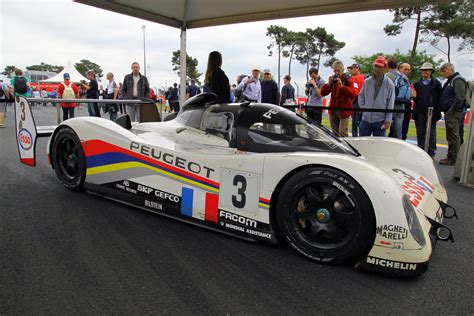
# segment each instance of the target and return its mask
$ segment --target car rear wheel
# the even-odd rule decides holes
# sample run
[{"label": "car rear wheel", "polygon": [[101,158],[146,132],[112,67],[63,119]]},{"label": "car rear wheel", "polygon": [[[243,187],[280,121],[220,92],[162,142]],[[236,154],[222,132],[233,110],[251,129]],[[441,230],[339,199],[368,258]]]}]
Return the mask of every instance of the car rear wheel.
[{"label": "car rear wheel", "polygon": [[368,197],[365,192],[358,183],[346,174],[338,170],[327,167],[311,167],[300,171],[295,174],[285,183],[280,192],[277,204],[277,217],[280,230],[287,242],[300,253],[316,261],[330,264],[343,263],[358,259],[367,254],[373,244],[375,236],[375,218],[372,206]]},{"label": "car rear wheel", "polygon": [[85,155],[80,141],[77,135],[71,128],[63,127],[57,133],[53,141],[51,154],[52,164],[58,177],[66,188],[73,190],[81,190],[83,187],[86,175],[86,166]]}]

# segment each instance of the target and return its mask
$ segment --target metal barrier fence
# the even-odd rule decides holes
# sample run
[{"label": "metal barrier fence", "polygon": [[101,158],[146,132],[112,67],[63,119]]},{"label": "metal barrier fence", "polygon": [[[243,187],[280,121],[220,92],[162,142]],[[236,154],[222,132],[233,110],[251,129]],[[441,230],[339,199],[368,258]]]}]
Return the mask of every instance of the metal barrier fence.
[{"label": "metal barrier fence", "polygon": [[[40,98],[27,98],[28,103],[51,103],[55,104],[60,103],[96,103],[100,105],[105,104],[119,104],[135,106],[146,105],[154,105],[157,103],[151,99],[124,100],[110,99],[62,99]],[[61,107],[57,107],[57,124],[61,124],[61,116],[60,111]],[[160,106],[159,113],[158,111],[160,120],[162,119],[162,109]],[[146,119],[147,114],[143,113]],[[145,120],[147,122],[154,120]]]}]

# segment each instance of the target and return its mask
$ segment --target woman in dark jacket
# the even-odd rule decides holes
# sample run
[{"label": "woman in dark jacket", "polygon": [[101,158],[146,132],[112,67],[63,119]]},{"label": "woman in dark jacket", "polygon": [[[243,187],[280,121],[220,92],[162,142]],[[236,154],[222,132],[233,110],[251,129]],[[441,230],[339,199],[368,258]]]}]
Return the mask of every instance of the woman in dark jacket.
[{"label": "woman in dark jacket", "polygon": [[230,87],[229,80],[225,73],[221,68],[222,64],[222,55],[218,51],[214,51],[209,54],[207,69],[205,76],[205,84],[208,86],[209,90],[217,95],[217,103],[230,103]]}]

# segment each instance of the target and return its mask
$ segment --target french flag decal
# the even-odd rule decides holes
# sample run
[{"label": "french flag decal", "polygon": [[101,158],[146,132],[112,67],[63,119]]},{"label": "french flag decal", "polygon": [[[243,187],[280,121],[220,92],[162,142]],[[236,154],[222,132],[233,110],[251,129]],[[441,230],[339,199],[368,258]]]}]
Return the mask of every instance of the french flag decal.
[{"label": "french flag decal", "polygon": [[434,187],[429,181],[422,177],[421,177],[417,180],[417,184],[422,186],[423,187],[428,191],[431,193],[433,193],[434,189]]},{"label": "french flag decal", "polygon": [[218,194],[215,194],[191,188],[183,187],[182,190],[182,195],[181,214],[187,216],[202,220],[211,221],[217,223],[218,221]]}]

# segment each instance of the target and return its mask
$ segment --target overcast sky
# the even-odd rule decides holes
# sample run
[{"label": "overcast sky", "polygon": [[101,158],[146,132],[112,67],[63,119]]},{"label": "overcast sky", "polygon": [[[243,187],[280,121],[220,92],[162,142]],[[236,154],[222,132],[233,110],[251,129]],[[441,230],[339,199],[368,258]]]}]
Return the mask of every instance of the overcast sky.
[{"label": "overcast sky", "polygon": [[[43,62],[55,65],[65,65],[69,59],[74,63],[82,59],[88,59],[100,65],[104,72],[113,72],[117,81],[122,81],[124,75],[130,72],[131,61],[137,61],[141,64],[143,74],[143,38],[142,25],[146,25],[146,54],[149,78],[152,86],[159,87],[179,82],[179,78],[172,70],[171,62],[172,52],[179,49],[179,30],[177,29],[64,0],[0,0],[0,70],[9,64],[21,68]],[[277,57],[268,57],[267,46],[271,39],[265,36],[267,27],[272,24],[284,26],[293,31],[303,31],[307,28],[325,27],[327,31],[334,34],[337,40],[344,41],[347,45],[335,55],[347,65],[354,61],[350,58],[355,55],[371,55],[379,51],[393,53],[397,48],[406,53],[412,46],[414,24],[406,24],[401,35],[394,37],[386,37],[382,27],[391,22],[392,14],[386,10],[268,21],[188,30],[187,34],[189,55],[198,59],[200,73],[205,71],[209,51],[218,50],[223,54],[223,69],[233,83],[238,74],[250,73],[250,69],[253,65],[271,69],[275,77],[277,76]],[[456,50],[452,55],[452,61],[459,72],[468,78],[473,78],[473,54],[460,55]],[[300,86],[305,84],[305,67],[293,60],[292,77]],[[438,51],[422,43],[418,47],[445,59]],[[282,59],[282,76],[287,72],[288,59]],[[321,68],[321,76],[326,79],[330,72],[330,68]]]}]

